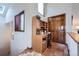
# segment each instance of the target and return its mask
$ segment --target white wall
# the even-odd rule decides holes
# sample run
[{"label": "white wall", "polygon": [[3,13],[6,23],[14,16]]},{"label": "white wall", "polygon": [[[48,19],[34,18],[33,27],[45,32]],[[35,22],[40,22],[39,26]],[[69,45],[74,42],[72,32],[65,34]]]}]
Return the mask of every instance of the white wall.
[{"label": "white wall", "polygon": [[[73,16],[73,25],[74,27],[79,26],[79,3],[74,3],[72,4],[72,8],[73,14],[72,12]],[[76,28],[73,28],[73,32],[78,33],[77,30],[78,32],[79,28],[75,29]],[[79,43],[77,49],[78,57],[79,55]]]},{"label": "white wall", "polygon": [[[73,30],[72,31],[76,33],[77,33],[78,28],[77,30],[75,27],[75,26],[79,26],[79,7],[78,9],[79,5],[79,4],[72,4],[72,11],[71,9],[73,17],[73,21],[71,22],[73,22],[72,27],[73,25]],[[68,45],[70,53],[70,56],[77,56],[78,54],[78,50],[79,52],[78,48],[79,48],[77,44],[71,37],[71,35],[70,37],[67,33],[66,40],[66,41]]]},{"label": "white wall", "polygon": [[[24,4],[14,4],[10,7],[9,11],[6,16],[6,20],[10,19],[8,20],[11,20],[9,21],[14,20],[14,16],[18,14],[19,13],[24,10],[25,12],[25,32],[14,32],[14,30],[13,31],[14,33],[14,41],[12,38],[11,43],[11,54],[13,55],[17,55],[21,52],[28,47],[32,47],[32,16],[36,15],[37,13],[37,6],[36,5],[38,4],[26,4],[22,3]],[[13,27],[15,26],[12,26],[13,29],[14,29]],[[14,25],[14,24],[13,23],[13,25]]]},{"label": "white wall", "polygon": [[0,55],[8,55],[8,54],[10,51],[10,26],[7,24],[5,24],[5,17],[0,16]]},{"label": "white wall", "polygon": [[73,20],[73,32],[77,33],[77,31],[79,28],[76,27],[79,26],[79,3],[74,3],[73,5],[72,3],[72,8]]},{"label": "white wall", "polygon": [[68,33],[67,36],[67,41],[69,49],[70,55],[71,56],[78,56],[78,45],[76,41],[75,42],[73,38],[72,40],[72,38]]}]

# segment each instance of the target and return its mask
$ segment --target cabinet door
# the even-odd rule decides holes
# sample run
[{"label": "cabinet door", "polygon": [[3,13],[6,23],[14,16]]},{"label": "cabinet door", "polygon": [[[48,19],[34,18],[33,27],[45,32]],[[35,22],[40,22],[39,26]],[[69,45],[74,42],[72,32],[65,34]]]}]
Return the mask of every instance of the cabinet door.
[{"label": "cabinet door", "polygon": [[33,36],[32,44],[33,50],[37,52],[42,53],[42,36],[40,35],[37,35]]},{"label": "cabinet door", "polygon": [[37,40],[36,42],[37,38],[36,40],[36,35],[33,35],[32,40],[32,49],[36,51],[37,49]]},{"label": "cabinet door", "polygon": [[36,38],[37,39],[35,43],[37,45],[36,49],[37,47],[37,52],[42,53],[42,35],[37,35]]},{"label": "cabinet door", "polygon": [[36,20],[36,23],[37,29],[40,29],[40,22],[37,18]]},{"label": "cabinet door", "polygon": [[43,43],[45,44],[42,44],[42,52],[44,52],[45,51],[47,47],[47,43]]}]

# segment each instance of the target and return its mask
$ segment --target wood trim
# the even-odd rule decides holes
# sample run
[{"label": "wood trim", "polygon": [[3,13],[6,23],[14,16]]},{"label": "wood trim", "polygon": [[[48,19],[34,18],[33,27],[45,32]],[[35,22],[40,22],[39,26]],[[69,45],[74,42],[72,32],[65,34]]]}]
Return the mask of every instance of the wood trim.
[{"label": "wood trim", "polygon": [[69,57],[70,55],[70,51],[68,47],[68,44],[64,44],[67,46],[68,54]]},{"label": "wood trim", "polygon": [[60,16],[67,15],[65,13],[57,15],[48,17],[48,19],[51,17],[52,18]]}]

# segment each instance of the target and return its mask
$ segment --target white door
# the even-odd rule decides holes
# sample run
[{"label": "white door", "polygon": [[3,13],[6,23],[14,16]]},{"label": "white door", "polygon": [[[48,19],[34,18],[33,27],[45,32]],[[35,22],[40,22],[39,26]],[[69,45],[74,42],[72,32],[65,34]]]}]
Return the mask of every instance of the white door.
[{"label": "white door", "polygon": [[12,27],[13,31],[12,29],[12,34],[11,47],[11,55],[15,55],[13,56],[18,55],[23,51],[23,50],[27,48],[27,40],[24,38],[26,37],[25,34],[27,33],[23,32],[15,32],[14,30],[14,26],[13,28],[14,24],[12,22]]}]

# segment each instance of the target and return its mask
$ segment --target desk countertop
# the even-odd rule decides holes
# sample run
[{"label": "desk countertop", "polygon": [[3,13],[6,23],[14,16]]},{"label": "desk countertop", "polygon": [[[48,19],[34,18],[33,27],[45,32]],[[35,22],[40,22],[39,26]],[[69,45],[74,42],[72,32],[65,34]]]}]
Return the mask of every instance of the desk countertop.
[{"label": "desk countertop", "polygon": [[73,32],[69,32],[71,33],[67,33],[72,37],[72,39],[78,43],[79,43],[79,34]]}]

